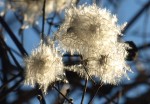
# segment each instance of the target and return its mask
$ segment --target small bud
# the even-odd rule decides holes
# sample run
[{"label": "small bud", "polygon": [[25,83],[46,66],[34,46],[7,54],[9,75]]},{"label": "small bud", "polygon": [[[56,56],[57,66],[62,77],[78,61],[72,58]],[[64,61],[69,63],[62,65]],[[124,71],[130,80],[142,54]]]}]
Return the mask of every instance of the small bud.
[{"label": "small bud", "polygon": [[124,42],[126,43],[131,47],[126,49],[128,53],[128,54],[126,58],[127,61],[132,61],[136,58],[138,50],[135,44],[133,43],[135,42],[129,41]]}]

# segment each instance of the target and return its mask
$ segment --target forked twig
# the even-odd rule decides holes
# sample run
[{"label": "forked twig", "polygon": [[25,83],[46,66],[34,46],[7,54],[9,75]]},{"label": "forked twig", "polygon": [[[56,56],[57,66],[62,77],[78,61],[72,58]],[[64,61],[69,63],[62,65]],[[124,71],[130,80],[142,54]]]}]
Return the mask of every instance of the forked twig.
[{"label": "forked twig", "polygon": [[86,73],[91,80],[94,84],[95,85],[97,84],[95,82],[89,74],[86,67],[82,61],[82,65]]},{"label": "forked twig", "polygon": [[41,93],[37,95],[37,99],[39,100],[40,104],[46,104],[45,100],[41,91],[40,89],[40,91]]}]

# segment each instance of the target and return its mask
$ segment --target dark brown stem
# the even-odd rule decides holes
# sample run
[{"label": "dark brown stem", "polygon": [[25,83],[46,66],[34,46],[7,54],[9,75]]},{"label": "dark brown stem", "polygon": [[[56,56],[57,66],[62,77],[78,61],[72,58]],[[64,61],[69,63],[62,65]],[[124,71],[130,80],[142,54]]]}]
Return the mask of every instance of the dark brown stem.
[{"label": "dark brown stem", "polygon": [[62,96],[71,104],[73,104],[73,102],[69,99],[56,88],[58,87],[53,86],[54,89]]},{"label": "dark brown stem", "polygon": [[101,88],[103,84],[100,84],[98,88],[93,96],[90,100],[88,104],[91,104],[94,98],[98,92],[100,88]]},{"label": "dark brown stem", "polygon": [[83,104],[84,99],[87,87],[88,82],[88,78],[86,78],[85,83],[84,90],[82,96],[81,103],[79,104]]},{"label": "dark brown stem", "polygon": [[44,96],[41,90],[42,89],[38,89],[38,93],[37,98],[39,100],[40,104],[46,104],[46,102],[44,98]]},{"label": "dark brown stem", "polygon": [[5,29],[8,33],[8,34],[14,42],[22,55],[25,56],[27,55],[27,53],[23,47],[22,46],[18,39],[17,39],[15,35],[11,30],[9,26],[7,24],[3,18],[3,17],[0,16],[0,22]]},{"label": "dark brown stem", "polygon": [[93,83],[96,85],[96,83],[95,82],[89,74],[85,65],[84,64],[83,62],[82,65],[86,73]]},{"label": "dark brown stem", "polygon": [[46,0],[44,0],[43,5],[42,12],[43,10],[43,14],[42,25],[42,29],[41,38],[43,41],[44,37],[44,33],[45,23],[45,12],[46,4]]}]

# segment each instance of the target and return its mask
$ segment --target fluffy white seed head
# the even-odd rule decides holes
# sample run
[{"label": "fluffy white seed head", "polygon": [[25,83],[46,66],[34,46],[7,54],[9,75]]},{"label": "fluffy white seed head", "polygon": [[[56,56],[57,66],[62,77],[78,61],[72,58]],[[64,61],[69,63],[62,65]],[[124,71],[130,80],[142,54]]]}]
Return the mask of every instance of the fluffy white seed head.
[{"label": "fluffy white seed head", "polygon": [[[69,51],[73,52],[78,51],[85,56],[82,57],[86,59],[87,58],[92,56],[90,55],[97,55],[97,53],[102,53],[105,51],[105,47],[109,46],[112,42],[113,43],[117,42],[117,39],[118,35],[121,35],[121,32],[122,26],[117,25],[117,20],[116,16],[111,14],[110,12],[105,9],[98,8],[96,5],[90,6],[84,6],[84,5],[77,8],[73,6],[72,7],[72,8],[67,9],[66,12],[66,18],[64,23],[60,28],[58,34],[57,32],[58,39],[63,47],[68,51]],[[95,48],[99,49],[99,51],[95,50]],[[91,54],[94,53],[96,54]]]},{"label": "fluffy white seed head", "polygon": [[40,88],[42,89],[44,93],[46,93],[47,87],[52,83],[58,80],[59,78],[63,73],[63,66],[62,59],[57,53],[52,44],[51,45],[47,45],[41,42],[39,46],[34,50],[32,52],[30,56],[25,58],[25,64],[26,68],[25,72],[25,84],[29,85],[34,86],[37,84],[35,83],[39,84]]},{"label": "fluffy white seed head", "polygon": [[[88,61],[85,64],[88,70],[89,75],[99,77],[103,83],[117,84],[121,80],[123,76],[127,76],[126,71],[126,70],[130,70],[126,64],[125,59],[128,53],[127,54],[126,48],[130,47],[124,43],[119,42],[118,40],[118,36],[121,35],[121,31],[125,26],[126,23],[121,26],[117,24],[117,20],[116,16],[111,14],[108,10],[100,8],[99,9],[96,5],[88,6],[83,5],[78,8],[77,8],[73,6],[70,8],[66,10],[66,17],[64,22],[56,35],[59,42],[60,46],[62,46],[64,50],[69,51],[73,53],[77,51],[78,52],[82,55],[83,59]],[[79,69],[78,70],[79,66],[74,66],[74,67],[70,69],[78,73],[82,76],[87,76],[87,75],[84,69],[82,69],[83,67]]]}]

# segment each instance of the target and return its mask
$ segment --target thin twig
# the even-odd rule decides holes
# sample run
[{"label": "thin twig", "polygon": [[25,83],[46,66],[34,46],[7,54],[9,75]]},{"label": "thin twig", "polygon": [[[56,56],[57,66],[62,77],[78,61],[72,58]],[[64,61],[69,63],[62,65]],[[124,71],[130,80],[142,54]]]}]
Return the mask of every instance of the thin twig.
[{"label": "thin twig", "polygon": [[61,95],[71,104],[73,104],[73,101],[72,103],[70,99],[69,99],[63,94],[54,86],[52,87]]},{"label": "thin twig", "polygon": [[24,80],[22,79],[21,79],[17,82],[10,88],[4,93],[1,93],[0,96],[0,101],[4,99],[5,97],[6,99],[6,96],[16,88],[17,88],[19,84]]},{"label": "thin twig", "polygon": [[46,102],[44,98],[44,96],[41,90],[42,89],[38,89],[38,93],[37,98],[39,100],[40,104],[46,104]]},{"label": "thin twig", "polygon": [[47,18],[47,21],[49,25],[48,31],[47,34],[50,35],[50,33],[51,29],[53,24],[54,26],[53,22],[55,18],[55,17],[57,14],[55,11],[53,17],[50,18],[51,21],[49,23]]},{"label": "thin twig", "polygon": [[128,22],[127,26],[123,29],[122,33],[124,34],[127,30],[129,27],[130,29],[130,27],[134,22],[135,24],[135,22],[142,14],[145,10],[149,8],[150,4],[150,1],[148,1],[138,13]]},{"label": "thin twig", "polygon": [[82,96],[81,103],[79,104],[83,104],[84,99],[87,88],[88,81],[88,77],[87,79],[86,77],[84,89]]},{"label": "thin twig", "polygon": [[[70,92],[70,89],[67,89],[66,92],[66,97],[68,97]],[[65,104],[66,100],[64,98],[62,102],[64,104]],[[72,100],[71,98],[70,101]]]},{"label": "thin twig", "polygon": [[10,49],[5,42],[2,37],[1,35],[0,38],[1,45],[3,45],[9,53],[15,63],[18,67],[19,69],[23,69],[20,65],[19,63],[13,54]]},{"label": "thin twig", "polygon": [[118,94],[117,104],[119,104],[120,99],[122,96],[122,89],[121,89]]},{"label": "thin twig", "polygon": [[45,12],[46,4],[46,0],[44,0],[43,5],[42,12],[43,10],[43,14],[42,25],[42,29],[41,38],[43,41],[44,37],[44,33],[45,23]]},{"label": "thin twig", "polygon": [[1,86],[0,87],[0,92],[1,92],[3,88],[7,86],[8,84],[9,83],[13,81],[17,78],[21,76],[20,72],[19,74],[13,77],[6,82]]},{"label": "thin twig", "polygon": [[88,76],[92,81],[96,86],[96,83],[89,74],[85,65],[84,64],[83,62],[82,65],[85,71]]},{"label": "thin twig", "polygon": [[3,17],[0,16],[0,22],[5,29],[8,33],[8,34],[12,39],[16,45],[22,55],[25,56],[27,55],[27,53],[24,48],[23,48],[21,44],[15,35],[7,24],[3,18]]},{"label": "thin twig", "polygon": [[150,47],[150,43],[149,43],[142,45],[138,47],[138,51],[139,50],[145,49]]},{"label": "thin twig", "polygon": [[94,95],[90,100],[88,104],[92,104],[90,103],[92,102],[94,98],[97,94],[100,88],[101,88],[103,84],[101,83],[97,90],[96,91]]}]

